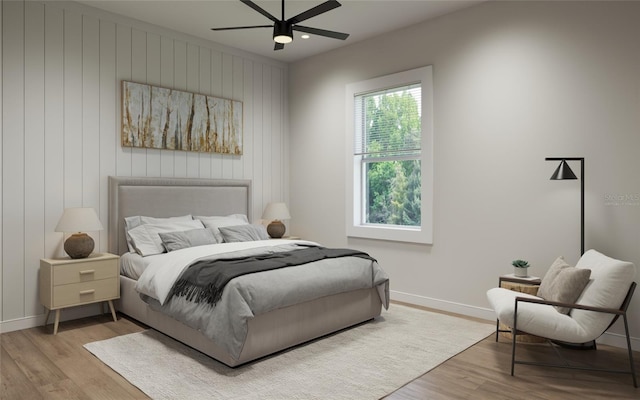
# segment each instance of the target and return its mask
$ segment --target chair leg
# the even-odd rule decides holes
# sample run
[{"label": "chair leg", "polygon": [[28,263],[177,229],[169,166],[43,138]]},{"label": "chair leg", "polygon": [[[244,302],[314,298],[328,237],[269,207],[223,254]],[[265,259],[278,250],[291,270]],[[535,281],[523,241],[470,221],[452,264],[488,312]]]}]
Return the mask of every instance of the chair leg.
[{"label": "chair leg", "polygon": [[516,300],[515,304],[514,313],[514,325],[512,331],[512,347],[511,368],[511,376],[514,376],[515,360],[516,341],[517,331],[517,313],[518,303]]},{"label": "chair leg", "polygon": [[633,351],[632,351],[627,320],[626,311],[623,315],[624,324],[625,328],[625,332],[627,344],[629,360],[630,364],[630,368],[632,376],[633,383],[635,388],[638,388],[635,369],[633,358]]},{"label": "chair leg", "polygon": [[497,319],[496,326],[496,334],[495,341],[498,342],[499,340],[499,323],[500,325],[499,319]]}]

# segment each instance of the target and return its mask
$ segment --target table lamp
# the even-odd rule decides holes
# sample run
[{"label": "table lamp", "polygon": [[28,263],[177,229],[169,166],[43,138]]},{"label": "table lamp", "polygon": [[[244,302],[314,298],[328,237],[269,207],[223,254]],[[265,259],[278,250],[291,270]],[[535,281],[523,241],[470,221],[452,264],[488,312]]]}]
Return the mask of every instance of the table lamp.
[{"label": "table lamp", "polygon": [[79,259],[88,257],[93,251],[95,244],[93,239],[84,232],[89,231],[99,231],[104,229],[93,208],[66,208],[55,229],[56,232],[73,233],[64,243],[64,251],[73,259]]},{"label": "table lamp", "polygon": [[271,221],[267,227],[267,232],[271,238],[282,238],[286,230],[285,225],[280,221],[282,220],[291,218],[287,207],[284,202],[272,202],[267,205],[262,215],[262,219],[269,220]]}]

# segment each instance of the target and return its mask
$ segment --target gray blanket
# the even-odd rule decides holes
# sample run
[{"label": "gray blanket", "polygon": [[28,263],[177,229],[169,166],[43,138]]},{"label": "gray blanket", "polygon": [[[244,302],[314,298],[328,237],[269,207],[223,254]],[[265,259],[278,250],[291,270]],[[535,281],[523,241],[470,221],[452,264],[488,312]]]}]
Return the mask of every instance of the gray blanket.
[{"label": "gray blanket", "polygon": [[[220,346],[226,349],[233,358],[239,358],[247,335],[247,323],[250,318],[277,309],[327,296],[354,290],[376,287],[384,307],[388,309],[389,295],[388,277],[375,261],[356,257],[342,257],[340,258],[326,259],[302,265],[295,268],[284,268],[240,276],[231,280],[224,289],[220,301],[214,306],[207,303],[200,304],[189,301],[184,297],[173,297],[163,306],[154,300],[144,299],[154,308],[200,331]],[[230,253],[222,258],[227,258],[258,255],[266,252],[277,252],[290,251],[299,247],[295,243],[280,246],[247,250]]]}]

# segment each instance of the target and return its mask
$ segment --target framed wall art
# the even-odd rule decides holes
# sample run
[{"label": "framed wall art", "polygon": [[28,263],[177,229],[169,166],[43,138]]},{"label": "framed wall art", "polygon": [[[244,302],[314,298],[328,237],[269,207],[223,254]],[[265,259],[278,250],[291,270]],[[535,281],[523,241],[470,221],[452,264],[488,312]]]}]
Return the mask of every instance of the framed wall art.
[{"label": "framed wall art", "polygon": [[241,155],[243,151],[243,103],[238,101],[126,81],[122,81],[122,123],[121,142],[123,147],[133,147]]}]

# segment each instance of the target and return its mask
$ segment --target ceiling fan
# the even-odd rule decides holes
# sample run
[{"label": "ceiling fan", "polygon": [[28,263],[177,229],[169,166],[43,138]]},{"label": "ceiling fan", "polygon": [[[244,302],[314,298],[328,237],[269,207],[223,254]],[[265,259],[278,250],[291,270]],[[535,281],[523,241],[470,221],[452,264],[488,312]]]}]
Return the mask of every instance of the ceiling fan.
[{"label": "ceiling fan", "polygon": [[329,0],[295,16],[285,20],[285,1],[282,0],[282,19],[278,19],[274,16],[250,0],[239,0],[274,22],[273,25],[267,25],[245,26],[217,28],[210,28],[215,31],[261,28],[273,28],[273,39],[276,43],[275,44],[274,50],[280,50],[284,48],[284,44],[289,43],[293,40],[293,30],[337,39],[345,40],[350,34],[321,29],[298,25],[301,22],[341,6],[339,2],[335,0]]}]

